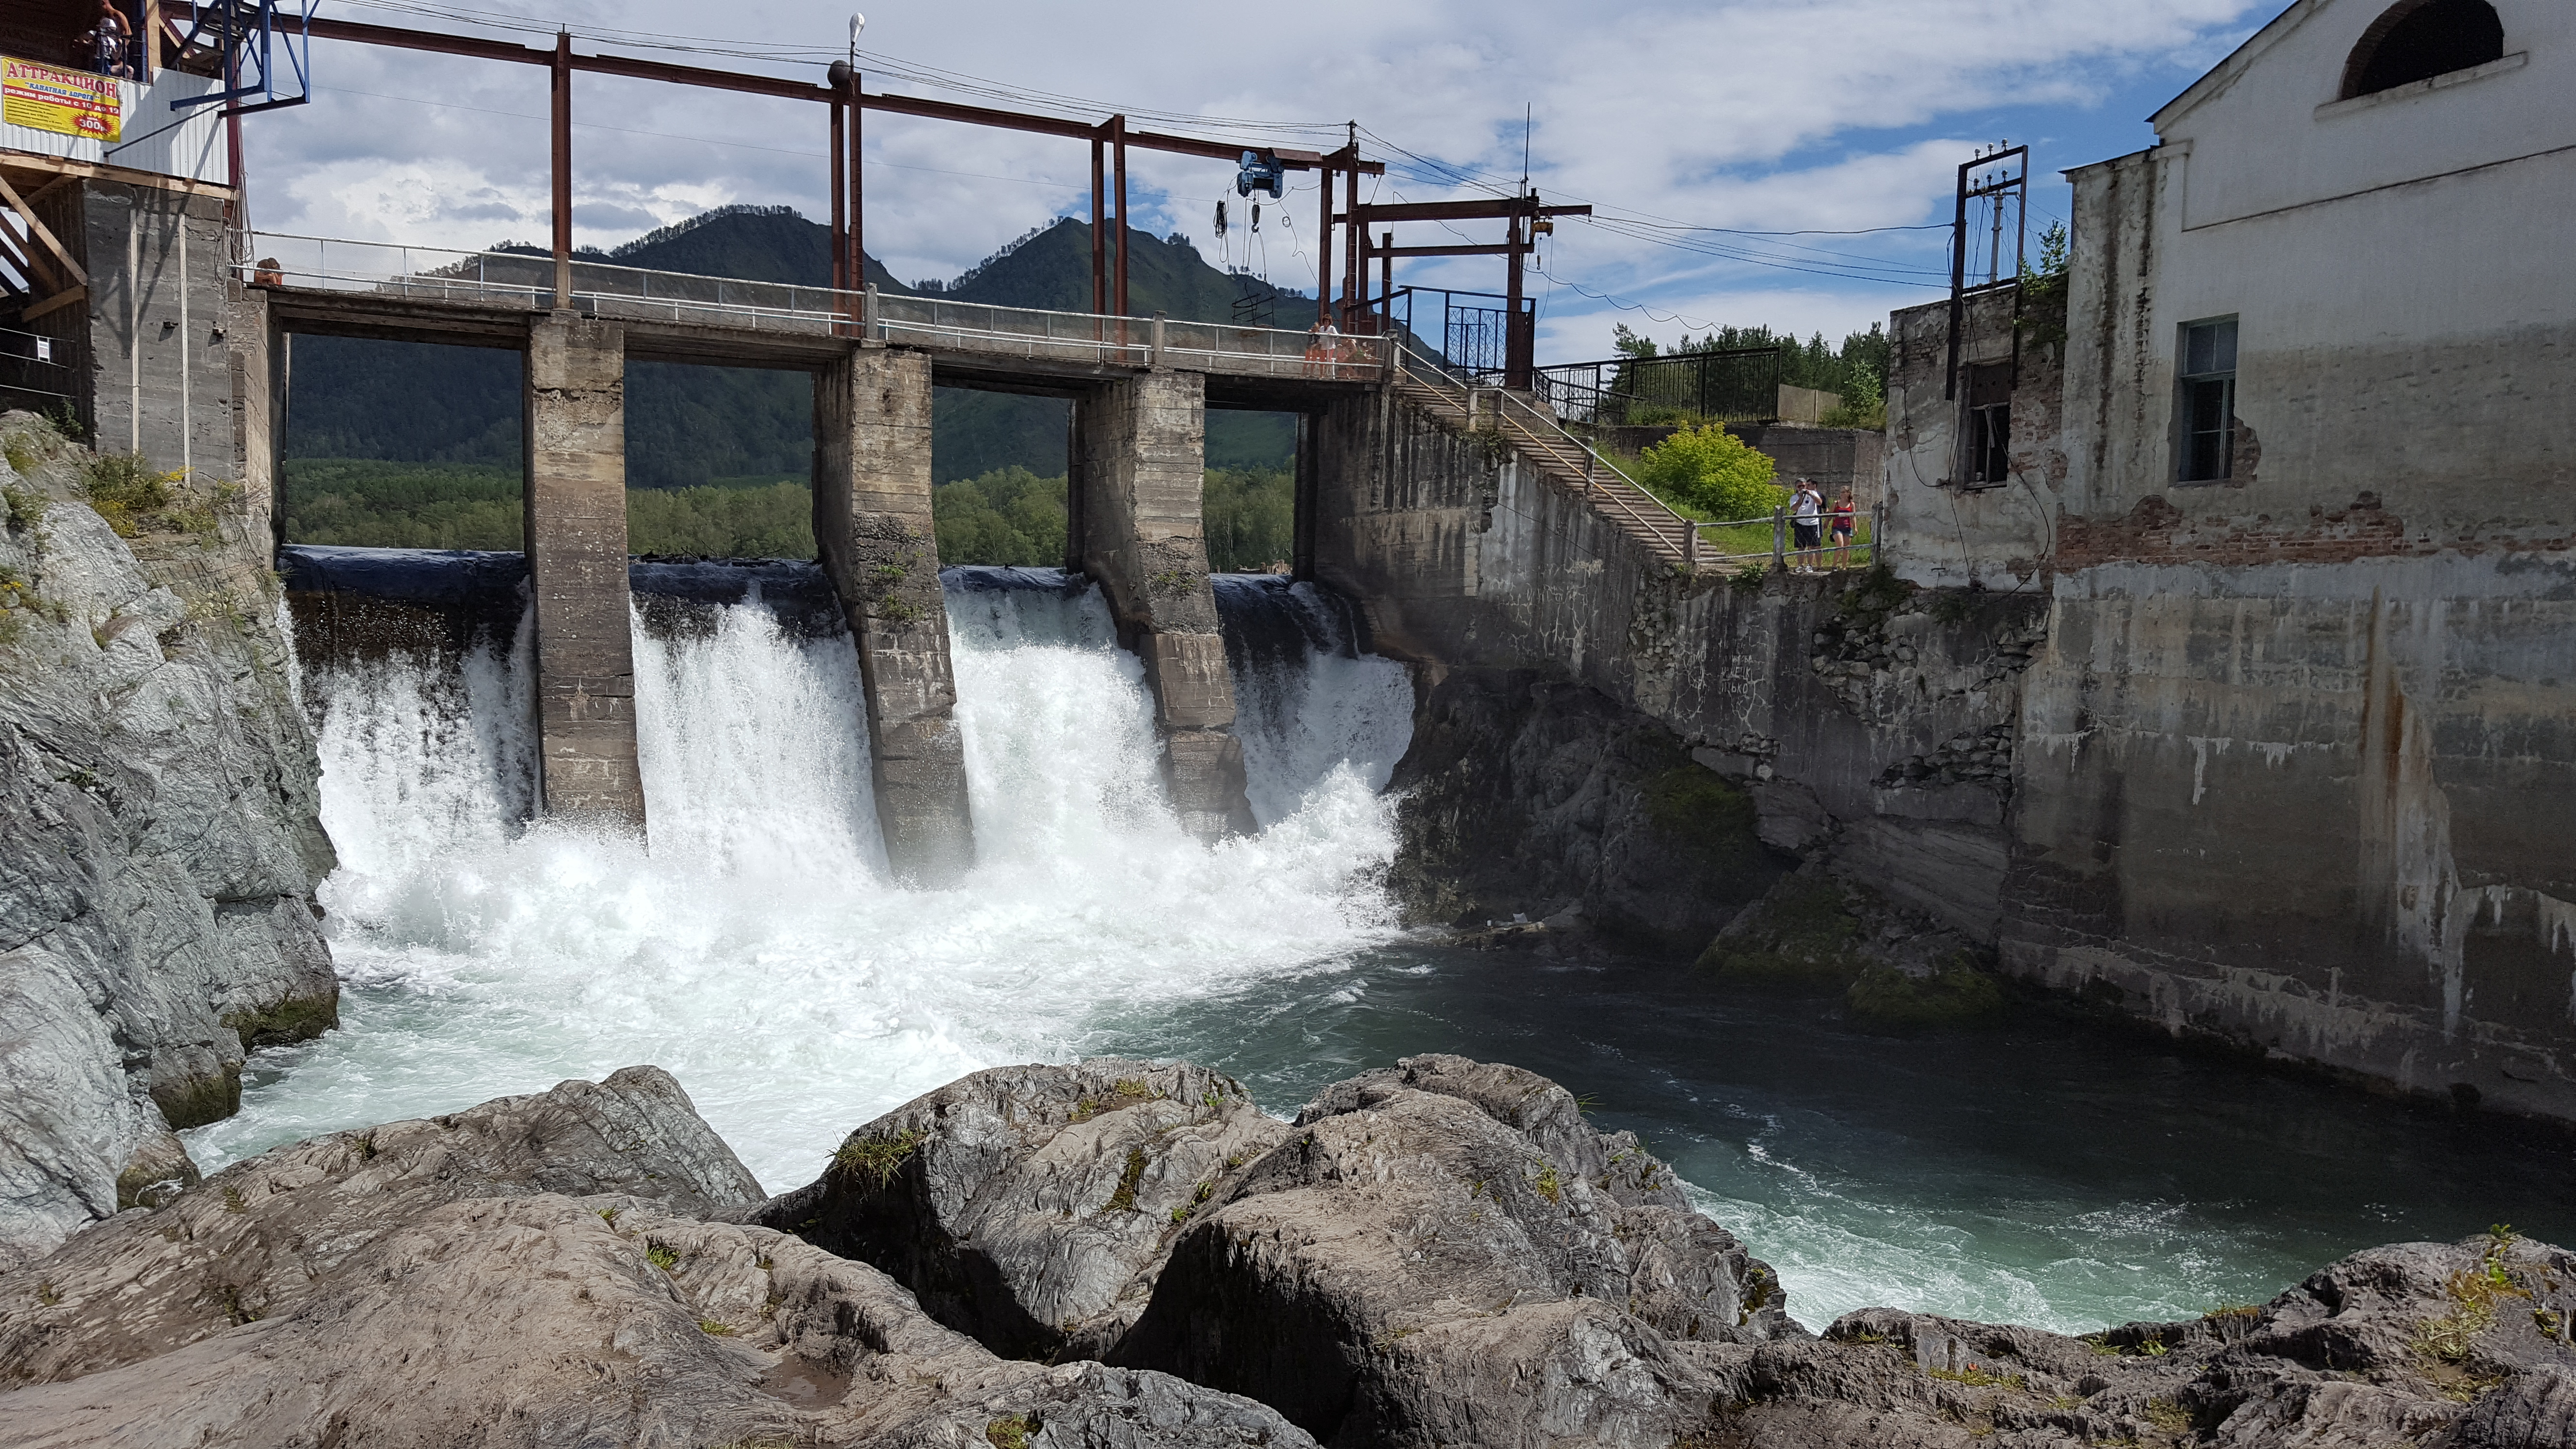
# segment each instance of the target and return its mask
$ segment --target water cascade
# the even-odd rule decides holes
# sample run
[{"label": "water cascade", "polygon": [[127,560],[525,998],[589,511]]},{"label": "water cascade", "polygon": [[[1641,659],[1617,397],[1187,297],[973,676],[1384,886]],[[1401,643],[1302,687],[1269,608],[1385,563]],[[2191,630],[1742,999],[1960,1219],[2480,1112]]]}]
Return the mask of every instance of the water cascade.
[{"label": "water cascade", "polygon": [[[1906,1040],[1869,1035],[1812,1001],[1745,996],[1663,963],[1581,962],[1463,951],[1399,931],[1376,879],[1396,844],[1384,785],[1411,732],[1406,671],[1365,651],[1343,606],[1309,586],[1249,575],[1217,580],[1258,835],[1206,849],[1181,834],[1162,800],[1148,695],[1098,593],[1052,570],[954,569],[945,575],[980,864],[955,890],[910,893],[885,885],[850,641],[811,566],[636,565],[636,663],[653,849],[526,825],[531,741],[514,558],[296,552],[348,585],[296,618],[307,700],[320,719],[326,820],[342,859],[324,894],[343,979],[343,1031],[254,1058],[240,1116],[187,1134],[204,1167],[316,1132],[441,1111],[642,1061],[664,1064],[773,1190],[806,1182],[842,1133],[915,1094],[986,1064],[1111,1052],[1187,1057],[1231,1070],[1280,1113],[1332,1080],[1411,1052],[1447,1049],[1528,1066],[1599,1097],[1603,1123],[1637,1129],[1780,1274],[1804,1323],[1874,1303],[2079,1331],[2267,1297],[2317,1264],[2378,1241],[2457,1237],[2501,1219],[2562,1242],[2575,1235],[2576,1165],[2476,1119],[2460,1120],[2049,1023]],[[428,603],[436,625],[370,608],[390,596]]]},{"label": "water cascade", "polygon": [[[259,1060],[240,1115],[191,1138],[207,1166],[315,1131],[437,1111],[643,1060],[668,1065],[765,1183],[804,1181],[843,1131],[910,1096],[982,1065],[1068,1054],[1095,1011],[1139,1000],[1176,1002],[1273,973],[1310,969],[1392,936],[1392,915],[1371,880],[1392,850],[1384,783],[1409,733],[1410,692],[1400,665],[1356,655],[1344,634],[1315,663],[1338,683],[1322,690],[1268,677],[1306,666],[1281,647],[1242,662],[1265,706],[1247,736],[1268,804],[1261,836],[1206,849],[1182,835],[1161,801],[1149,700],[1136,659],[1117,648],[1101,597],[1051,571],[956,569],[947,578],[981,862],[958,890],[908,893],[885,884],[851,646],[790,576],[732,584],[736,602],[711,601],[706,577],[645,577],[640,565],[636,629],[640,736],[653,848],[528,825],[527,661],[488,631],[453,650],[396,649],[307,660],[304,687],[320,718],[327,821],[342,860],[324,895],[345,980],[344,1031]],[[1280,607],[1322,608],[1282,591]]]}]

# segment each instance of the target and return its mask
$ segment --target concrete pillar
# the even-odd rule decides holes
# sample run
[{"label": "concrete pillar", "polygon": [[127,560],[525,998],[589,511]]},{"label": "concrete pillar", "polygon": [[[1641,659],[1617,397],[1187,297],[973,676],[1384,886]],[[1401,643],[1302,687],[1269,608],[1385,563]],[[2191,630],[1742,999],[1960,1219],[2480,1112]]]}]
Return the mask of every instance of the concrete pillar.
[{"label": "concrete pillar", "polygon": [[227,336],[231,348],[234,455],[231,476],[241,484],[253,531],[270,533],[275,543],[282,544],[282,512],[277,492],[279,373],[283,340],[274,325],[267,291],[234,281],[229,286]]},{"label": "concrete pillar", "polygon": [[525,529],[536,627],[537,721],[540,734],[539,800],[545,815],[643,831],[645,802],[638,761],[629,596],[623,428],[623,334],[620,326],[559,312],[531,322],[525,372]]},{"label": "concrete pillar", "polygon": [[954,720],[955,688],[932,514],[931,366],[927,355],[866,345],[816,378],[814,525],[824,565],[844,607],[858,654],[867,706],[875,800],[890,865],[899,878],[933,888],[951,883],[973,865],[975,849],[960,735]]},{"label": "concrete pillar", "polygon": [[1075,471],[1085,489],[1081,551],[1085,573],[1103,586],[1118,622],[1122,642],[1142,659],[1155,697],[1168,791],[1185,827],[1205,840],[1253,832],[1240,742],[1231,734],[1236,705],[1209,570],[1203,523],[1205,405],[1202,374],[1158,371],[1105,384],[1080,404],[1081,458]]}]

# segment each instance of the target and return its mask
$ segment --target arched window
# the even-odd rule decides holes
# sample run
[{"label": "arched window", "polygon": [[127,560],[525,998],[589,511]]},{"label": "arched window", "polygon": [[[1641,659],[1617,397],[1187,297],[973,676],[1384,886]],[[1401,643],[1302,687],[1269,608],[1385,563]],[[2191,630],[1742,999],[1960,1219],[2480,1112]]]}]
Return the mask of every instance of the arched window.
[{"label": "arched window", "polygon": [[2497,60],[2503,55],[2503,28],[2493,6],[2485,0],[2400,0],[2374,21],[2350,54],[2344,73],[2343,99],[2366,95]]}]

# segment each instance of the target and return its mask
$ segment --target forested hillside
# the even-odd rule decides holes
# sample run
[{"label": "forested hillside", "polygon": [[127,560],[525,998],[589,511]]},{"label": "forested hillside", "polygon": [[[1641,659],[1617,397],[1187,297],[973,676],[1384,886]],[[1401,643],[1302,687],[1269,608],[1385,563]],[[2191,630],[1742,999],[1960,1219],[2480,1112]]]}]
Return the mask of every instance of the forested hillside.
[{"label": "forested hillside", "polygon": [[[288,458],[520,465],[519,357],[511,352],[302,336],[294,341],[285,452]],[[630,486],[667,489],[807,477],[811,453],[811,387],[799,374],[637,362],[629,367],[627,434]],[[822,286],[829,281],[828,229],[785,208],[725,208],[593,257],[625,266]],[[1065,405],[1056,400],[943,389],[935,401],[934,465],[942,482],[1017,466],[1048,476],[1064,471]],[[1210,268],[1186,241],[1137,236],[1130,274],[1132,311],[1187,320],[1232,321],[1239,301],[1296,327],[1313,301]],[[1089,305],[1090,231],[1068,218],[1029,235],[942,289],[945,296],[1003,305],[1084,311]],[[1271,415],[1213,414],[1208,452],[1212,467],[1284,467],[1293,451],[1293,423]],[[868,278],[889,294],[914,294],[870,257]]]}]

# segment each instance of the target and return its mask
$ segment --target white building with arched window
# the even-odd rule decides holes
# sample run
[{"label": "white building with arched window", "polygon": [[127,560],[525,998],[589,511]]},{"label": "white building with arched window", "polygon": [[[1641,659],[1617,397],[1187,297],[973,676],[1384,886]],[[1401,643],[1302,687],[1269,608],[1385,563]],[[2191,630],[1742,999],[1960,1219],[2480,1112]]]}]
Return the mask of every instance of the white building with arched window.
[{"label": "white building with arched window", "polygon": [[2149,1014],[2420,1089],[2576,1117],[2576,352],[2576,2],[2549,0],[2299,0],[2154,116],[2159,146],[2075,170],[2071,269],[2059,298],[2029,298],[2016,331],[2009,288],[1970,307],[1961,357],[2009,408],[2009,459],[1965,458],[1967,387],[1945,397],[1946,304],[1897,314],[1888,473],[1892,560],[1917,583],[2046,592],[2050,636],[2024,680],[2000,952],[2008,969],[2068,987],[2115,988]]}]

